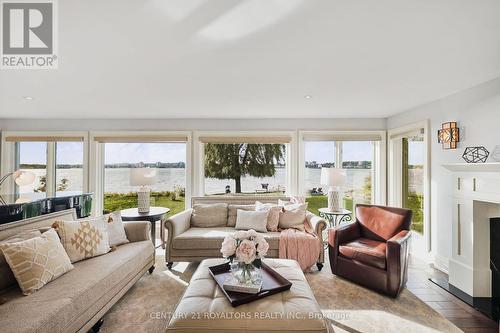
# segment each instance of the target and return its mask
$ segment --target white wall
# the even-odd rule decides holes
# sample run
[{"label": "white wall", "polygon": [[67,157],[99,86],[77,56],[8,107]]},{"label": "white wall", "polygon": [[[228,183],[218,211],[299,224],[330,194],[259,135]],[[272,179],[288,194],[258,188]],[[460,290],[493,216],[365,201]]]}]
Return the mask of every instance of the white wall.
[{"label": "white wall", "polygon": [[340,118],[277,119],[194,119],[187,119],[0,119],[0,130],[35,130],[39,131],[62,130],[144,130],[266,130],[386,130],[386,119],[380,118],[366,119]]},{"label": "white wall", "polygon": [[[452,249],[452,226],[451,222],[452,206],[451,198],[453,186],[451,179],[451,173],[440,166],[447,162],[463,162],[461,156],[466,146],[484,145],[491,153],[495,145],[500,145],[500,78],[480,85],[433,102],[407,111],[387,119],[387,128],[391,129],[422,120],[429,119],[431,124],[431,246],[437,265],[447,269]],[[437,142],[437,132],[443,122],[457,121],[461,131],[461,141],[457,150],[443,150]]]}]

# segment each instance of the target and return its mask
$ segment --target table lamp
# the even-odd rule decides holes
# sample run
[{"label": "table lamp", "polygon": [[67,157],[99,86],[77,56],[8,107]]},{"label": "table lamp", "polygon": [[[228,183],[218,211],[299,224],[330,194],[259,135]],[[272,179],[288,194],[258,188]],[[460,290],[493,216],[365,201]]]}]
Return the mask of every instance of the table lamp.
[{"label": "table lamp", "polygon": [[341,208],[341,187],[345,184],[346,180],[346,173],[344,169],[334,168],[321,168],[321,184],[329,187],[327,195],[328,197],[328,210],[338,212]]},{"label": "table lamp", "polygon": [[[9,176],[12,176],[15,183],[19,186],[26,186],[34,183],[36,176],[33,172],[20,170],[15,171],[7,174],[0,178],[0,187],[7,180]],[[5,203],[4,199],[0,196],[0,204],[5,204]]]},{"label": "table lamp", "polygon": [[130,171],[130,186],[140,186],[138,193],[138,212],[143,213],[149,212],[150,208],[150,189],[147,185],[154,185],[157,181],[157,169],[153,168],[131,168]]}]

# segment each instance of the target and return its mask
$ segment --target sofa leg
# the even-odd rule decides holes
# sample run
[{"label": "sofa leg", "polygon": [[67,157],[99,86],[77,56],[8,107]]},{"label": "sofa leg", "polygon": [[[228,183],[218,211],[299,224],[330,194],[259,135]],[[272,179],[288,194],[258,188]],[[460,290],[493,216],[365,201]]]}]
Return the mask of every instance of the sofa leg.
[{"label": "sofa leg", "polygon": [[153,266],[151,266],[148,270],[150,275],[151,274],[152,274],[155,268],[154,264]]},{"label": "sofa leg", "polygon": [[319,271],[321,271],[324,265],[322,264],[324,263],[317,263],[316,265]]},{"label": "sofa leg", "polygon": [[174,262],[167,262],[167,267],[170,271],[172,269],[173,263]]},{"label": "sofa leg", "polygon": [[102,318],[100,319],[94,324],[89,332],[97,333],[101,330],[100,329],[104,322],[104,319]]}]

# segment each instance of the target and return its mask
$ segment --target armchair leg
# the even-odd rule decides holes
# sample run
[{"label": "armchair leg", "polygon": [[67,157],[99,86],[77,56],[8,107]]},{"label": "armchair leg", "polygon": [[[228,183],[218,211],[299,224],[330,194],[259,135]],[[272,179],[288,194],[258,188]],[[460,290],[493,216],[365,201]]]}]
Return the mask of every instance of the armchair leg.
[{"label": "armchair leg", "polygon": [[316,265],[319,271],[321,271],[324,265],[322,264],[324,263],[317,263]]},{"label": "armchair leg", "polygon": [[167,262],[167,267],[170,271],[172,269],[173,263],[174,262]]}]

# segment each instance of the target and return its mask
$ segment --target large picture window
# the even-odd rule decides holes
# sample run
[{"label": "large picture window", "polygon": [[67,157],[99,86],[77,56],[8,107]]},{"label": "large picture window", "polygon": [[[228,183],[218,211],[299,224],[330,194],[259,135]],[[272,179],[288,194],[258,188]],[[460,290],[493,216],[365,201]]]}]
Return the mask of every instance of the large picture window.
[{"label": "large picture window", "polygon": [[354,212],[355,204],[366,203],[382,203],[380,192],[375,188],[380,182],[381,174],[377,172],[376,164],[378,160],[377,155],[380,149],[381,134],[376,133],[364,134],[349,133],[348,135],[335,133],[307,132],[302,135],[303,143],[303,150],[302,154],[304,163],[300,179],[302,192],[306,197],[311,211],[318,213],[317,209],[328,206],[326,194],[328,190],[320,183],[321,167],[332,167],[346,169],[346,183],[343,187],[344,194],[343,207]]},{"label": "large picture window", "polygon": [[206,143],[204,147],[204,154],[205,194],[211,195],[216,194],[253,194],[257,193],[264,194],[281,194],[285,193],[287,180],[286,151],[286,144],[278,144],[238,143],[228,144]]},{"label": "large picture window", "polygon": [[46,192],[47,168],[47,142],[16,142],[16,148],[17,164],[15,169],[19,169],[32,172],[36,177],[34,183],[30,185],[17,187],[17,192],[21,194],[25,193],[42,192]]},{"label": "large picture window", "polygon": [[83,142],[56,142],[56,186],[56,192],[71,191],[77,191],[82,192],[84,188],[84,171],[83,166],[84,146]]},{"label": "large picture window", "polygon": [[126,143],[113,142],[103,143],[104,149],[104,211],[113,211],[128,208],[137,207],[137,196],[138,186],[130,186],[130,173],[132,168],[141,167],[157,168],[157,183],[149,186],[151,190],[151,204],[170,208],[172,214],[182,211],[185,207],[186,169],[186,142],[140,142]]}]

